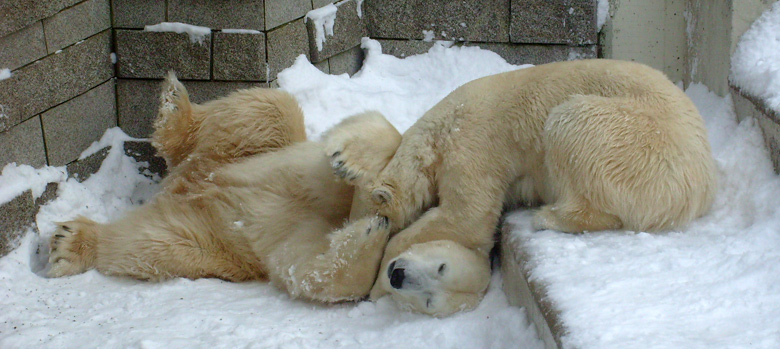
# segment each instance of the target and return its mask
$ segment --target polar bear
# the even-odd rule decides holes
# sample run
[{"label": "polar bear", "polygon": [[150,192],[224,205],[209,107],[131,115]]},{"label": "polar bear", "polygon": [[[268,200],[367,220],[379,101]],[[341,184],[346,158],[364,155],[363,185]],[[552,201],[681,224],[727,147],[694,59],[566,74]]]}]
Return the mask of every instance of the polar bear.
[{"label": "polar bear", "polygon": [[[481,78],[463,85],[445,97],[404,133],[401,145],[387,162],[366,161],[362,138],[335,137],[324,140],[333,167],[341,177],[364,183],[369,211],[388,217],[394,234],[386,248],[371,299],[375,299],[389,293],[395,300],[423,313],[445,314],[475,306],[488,276],[477,277],[471,273],[487,273],[488,254],[494,243],[494,234],[503,208],[515,204],[542,205],[533,216],[534,228],[574,233],[618,229],[652,231],[675,229],[704,214],[712,204],[716,189],[715,168],[702,117],[687,96],[660,72],[638,63],[599,59],[552,63]],[[447,265],[455,261],[446,255],[427,256],[409,252],[430,250],[433,243],[460,256],[458,271]],[[472,284],[465,288],[449,280],[447,272],[457,271],[469,275]],[[460,309],[451,305],[462,301]]]},{"label": "polar bear", "polygon": [[[101,224],[82,217],[60,224],[50,239],[49,277],[61,277],[95,269],[104,274],[156,281],[174,277],[215,277],[231,281],[268,280],[294,297],[323,302],[336,302],[365,298],[373,285],[389,232],[387,221],[375,216],[360,216],[346,223],[353,206],[357,212],[366,212],[359,200],[353,200],[354,187],[341,181],[334,175],[320,143],[306,142],[302,113],[293,96],[279,90],[257,88],[237,91],[227,97],[200,105],[190,103],[186,88],[171,73],[164,83],[152,143],[169,164],[170,172],[163,182],[162,191],[153,200],[115,222]],[[379,135],[366,150],[378,154],[393,154],[402,136],[381,117],[369,112],[346,120],[343,124]]]}]

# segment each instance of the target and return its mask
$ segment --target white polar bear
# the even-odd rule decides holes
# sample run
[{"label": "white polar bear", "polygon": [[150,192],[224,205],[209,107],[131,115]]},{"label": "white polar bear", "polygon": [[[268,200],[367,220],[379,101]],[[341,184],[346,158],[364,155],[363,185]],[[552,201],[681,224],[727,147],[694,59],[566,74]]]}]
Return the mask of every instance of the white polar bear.
[{"label": "white polar bear", "polygon": [[[399,231],[388,243],[371,297],[375,299],[387,293],[414,310],[441,316],[477,305],[489,277],[486,266],[496,227],[503,208],[516,204],[545,204],[534,215],[534,227],[575,233],[611,229],[650,231],[675,229],[704,214],[710,207],[716,191],[715,167],[702,118],[689,98],[660,72],[641,64],[611,60],[583,60],[548,64],[485,77],[463,85],[444,98],[404,133],[401,145],[389,160],[369,159],[362,150],[368,145],[363,137],[338,136],[325,139],[332,166],[341,176],[361,184],[369,190],[357,194],[371,206],[367,210],[388,217],[394,231]],[[449,272],[471,281],[468,288],[452,281]],[[412,252],[433,250],[432,244],[453,254]]]},{"label": "white polar bear", "polygon": [[[169,164],[170,172],[162,184],[162,191],[153,200],[114,222],[101,224],[82,217],[70,222],[61,223],[51,238],[48,276],[61,277],[95,269],[102,273],[154,281],[175,277],[199,278],[214,277],[231,281],[268,280],[295,297],[324,302],[364,299],[372,287],[389,233],[387,221],[375,216],[360,216],[346,223],[353,205],[354,188],[335,177],[320,143],[306,142],[301,110],[292,96],[279,90],[257,88],[237,91],[227,97],[200,105],[190,103],[186,89],[172,74],[163,85],[162,101],[152,143]],[[401,135],[380,116],[367,113],[347,120],[345,124],[358,124],[363,131],[381,133],[367,150],[379,154],[392,154],[400,142]],[[357,201],[355,211],[365,212]]]}]

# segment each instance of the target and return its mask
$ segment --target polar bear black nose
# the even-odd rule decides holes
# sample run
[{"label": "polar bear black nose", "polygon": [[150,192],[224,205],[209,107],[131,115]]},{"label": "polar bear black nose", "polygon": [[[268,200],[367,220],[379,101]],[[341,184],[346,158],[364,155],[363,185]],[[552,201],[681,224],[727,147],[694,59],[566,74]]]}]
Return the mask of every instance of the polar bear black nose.
[{"label": "polar bear black nose", "polygon": [[388,278],[389,276],[391,286],[396,289],[400,289],[402,287],[403,281],[405,277],[405,273],[403,268],[395,268],[395,262],[392,262],[388,269]]}]

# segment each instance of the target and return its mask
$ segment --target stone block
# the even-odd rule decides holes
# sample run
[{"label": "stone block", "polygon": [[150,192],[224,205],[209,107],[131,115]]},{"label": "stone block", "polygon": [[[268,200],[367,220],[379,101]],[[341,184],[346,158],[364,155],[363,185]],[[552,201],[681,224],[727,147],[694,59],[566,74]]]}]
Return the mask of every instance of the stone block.
[{"label": "stone block", "polygon": [[206,80],[210,79],[211,57],[211,35],[206,35],[202,43],[192,42],[187,34],[168,32],[153,32],[129,30],[116,30],[117,76],[123,78],[163,78],[169,70],[175,71],[180,79],[197,79]]},{"label": "stone block", "polygon": [[312,6],[314,9],[319,8],[332,3],[337,2],[334,0],[312,0]]},{"label": "stone block", "polygon": [[98,171],[106,158],[111,148],[110,145],[90,155],[83,159],[79,159],[68,164],[66,168],[69,177],[75,178],[80,182],[82,182]]},{"label": "stone block", "polygon": [[64,10],[49,18],[44,19],[43,23],[46,39],[48,52],[53,53],[59,50],[111,27],[110,12],[110,6],[108,0],[89,0],[72,7]]},{"label": "stone block", "polygon": [[31,192],[29,190],[10,201],[0,205],[0,212],[4,212],[0,216],[0,256],[4,256],[17,247],[18,240],[24,234],[25,230],[33,224],[37,212]]},{"label": "stone block", "polygon": [[145,163],[148,165],[140,167],[140,171],[143,173],[148,170],[148,171],[157,175],[163,178],[167,173],[167,166],[165,161],[162,157],[156,156],[156,149],[147,141],[129,141],[124,143],[124,150],[125,154],[132,157],[140,163]]},{"label": "stone block", "polygon": [[510,34],[511,42],[516,43],[561,44],[571,44],[575,45],[596,44],[598,39],[598,29],[596,25],[597,17],[597,0],[565,0],[559,1],[537,0],[513,0],[511,4],[511,15]]},{"label": "stone block", "polygon": [[433,42],[418,40],[394,40],[378,39],[382,47],[382,52],[391,55],[402,58],[414,55],[427,53],[434,44]]},{"label": "stone block", "polygon": [[517,65],[526,64],[532,64],[536,65],[554,62],[580,59],[593,58],[597,57],[596,45],[584,46],[552,45],[509,44],[474,43],[469,45],[477,46],[497,53],[509,63]]},{"label": "stone block", "polygon": [[41,196],[34,200],[35,205],[38,210],[41,206],[46,204],[57,197],[58,183],[48,183],[45,188]]},{"label": "stone block", "polygon": [[[321,62],[315,63],[313,63],[314,66],[321,71],[326,74],[330,74],[331,72],[330,67],[329,60],[326,60]],[[277,85],[275,88],[279,87],[277,81]]]},{"label": "stone block", "polygon": [[306,55],[307,59],[310,58],[309,51],[309,47],[307,30],[303,19],[299,19],[267,33],[267,38],[268,62],[270,75],[267,79],[274,80],[280,71],[292,65],[297,57],[302,54]]},{"label": "stone block", "polygon": [[73,5],[83,0],[51,0],[41,1],[19,0],[4,0],[0,2],[0,38],[25,27],[35,22],[53,15],[65,8]]},{"label": "stone block", "polygon": [[111,0],[113,23],[113,28],[133,28],[138,29],[143,28],[147,25],[157,24],[166,21],[166,5],[165,1],[153,0]]},{"label": "stone block", "polygon": [[[119,79],[117,83],[118,124],[124,132],[133,137],[144,138],[151,136],[153,129],[153,124],[159,105],[159,96],[162,80],[151,80]],[[200,103],[225,96],[234,90],[256,87],[268,87],[265,83],[206,81],[182,81],[189,93],[191,101],[195,103]]]},{"label": "stone block", "polygon": [[65,165],[77,159],[83,150],[87,148],[91,143],[100,139],[106,129],[116,126],[116,104],[114,80],[109,80],[97,87],[42,114],[42,121],[47,151],[48,163],[52,166],[60,166]]},{"label": "stone block", "polygon": [[97,35],[93,36],[79,44],[68,47],[58,54],[50,55],[36,62],[14,71],[13,76],[5,80],[0,80],[0,102],[11,125],[17,124],[52,107],[83,93],[112,77],[114,72],[110,56],[111,50],[110,31],[107,30]]},{"label": "stone block", "polygon": [[306,20],[309,42],[310,54],[312,62],[318,62],[322,61],[356,46],[360,45],[362,37],[369,36],[364,21],[358,16],[357,9],[357,0],[349,0],[338,3],[338,8],[333,28],[333,35],[325,35],[325,41],[321,43],[321,51],[317,45],[317,34],[318,30],[325,34],[321,25],[318,29],[313,20]]},{"label": "stone block", "polygon": [[43,57],[47,54],[45,39],[41,22],[36,22],[31,25],[4,37],[0,37],[0,66],[14,70],[20,67]]},{"label": "stone block", "polygon": [[145,138],[150,136],[153,130],[152,126],[153,122],[156,117],[159,104],[159,98],[160,88],[162,80],[149,80],[117,79],[117,108],[118,126],[127,134],[133,137],[141,138]]},{"label": "stone block", "polygon": [[219,32],[214,34],[213,74],[214,80],[228,80],[257,81],[266,80],[267,76],[267,70],[265,40],[265,34],[261,33],[252,34],[246,33],[227,33]]},{"label": "stone block", "polygon": [[173,22],[180,22],[217,29],[242,29],[265,30],[265,14],[263,4],[263,0],[168,0],[168,21]]},{"label": "stone block", "polygon": [[284,24],[300,18],[304,17],[308,11],[312,10],[312,1],[308,0],[265,0],[265,10],[266,16],[265,21],[265,29],[270,30]]},{"label": "stone block", "polygon": [[329,74],[333,74],[335,75],[347,73],[351,76],[361,69],[364,58],[364,53],[360,46],[356,46],[349,50],[329,58],[328,60],[329,64]]},{"label": "stone block", "polygon": [[15,162],[18,164],[26,164],[38,168],[46,165],[46,156],[44,146],[44,140],[39,117],[34,117],[4,132],[0,133],[0,169],[10,162]]},{"label": "stone block", "polygon": [[374,0],[362,2],[362,8],[363,16],[366,20],[370,36],[389,39],[422,39],[426,37],[423,31],[431,31],[434,39],[443,40],[493,42],[509,42],[509,36],[510,0],[448,1],[424,0]]}]

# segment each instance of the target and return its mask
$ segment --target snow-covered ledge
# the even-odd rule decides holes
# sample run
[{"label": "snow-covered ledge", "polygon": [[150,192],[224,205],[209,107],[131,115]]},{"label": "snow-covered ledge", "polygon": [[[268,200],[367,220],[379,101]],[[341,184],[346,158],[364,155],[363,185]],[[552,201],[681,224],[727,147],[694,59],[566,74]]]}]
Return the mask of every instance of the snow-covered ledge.
[{"label": "snow-covered ledge", "polygon": [[762,130],[765,142],[770,154],[776,172],[780,173],[780,2],[776,2],[757,19],[741,37],[731,58],[729,81],[729,85],[736,113],[740,121],[745,118],[750,117],[754,118]]},{"label": "snow-covered ledge", "polygon": [[515,221],[505,221],[501,228],[500,255],[501,272],[503,279],[503,289],[510,304],[525,308],[530,322],[534,324],[537,333],[544,343],[546,349],[561,348],[561,337],[563,329],[563,325],[558,317],[559,311],[548,301],[546,285],[530,277],[530,269],[526,264],[529,259],[521,239],[517,238],[513,232],[523,229]]},{"label": "snow-covered ledge", "polygon": [[775,171],[780,174],[780,113],[767,106],[766,102],[759,98],[751,95],[742,89],[730,83],[730,90],[736,114],[739,120],[752,117],[757,123],[762,130],[765,144],[771,156]]}]

